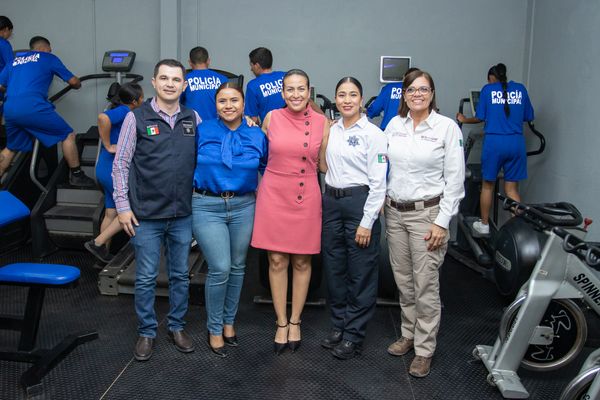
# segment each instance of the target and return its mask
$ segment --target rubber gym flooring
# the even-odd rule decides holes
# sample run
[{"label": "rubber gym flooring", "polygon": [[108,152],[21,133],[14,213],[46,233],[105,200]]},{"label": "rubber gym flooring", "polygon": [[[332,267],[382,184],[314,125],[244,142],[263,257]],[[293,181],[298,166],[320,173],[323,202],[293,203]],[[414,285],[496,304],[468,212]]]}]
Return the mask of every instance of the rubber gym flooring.
[{"label": "rubber gym flooring", "polygon": [[[47,258],[44,262],[69,264],[81,267],[82,275],[78,288],[47,291],[38,340],[41,347],[52,347],[69,333],[97,329],[101,338],[80,346],[43,379],[44,399],[362,399],[501,399],[499,392],[486,383],[486,369],[471,357],[475,344],[493,344],[504,303],[492,285],[448,256],[442,268],[442,298],[444,306],[437,350],[430,375],[423,379],[411,378],[407,372],[413,354],[398,358],[386,354],[386,347],[399,337],[400,311],[398,307],[379,307],[369,326],[362,356],[346,361],[337,360],[318,343],[329,330],[328,311],[323,307],[306,307],[303,317],[302,330],[303,343],[298,352],[273,355],[274,315],[271,305],[255,305],[251,299],[262,290],[258,281],[258,258],[255,251],[250,252],[244,289],[236,326],[241,347],[231,349],[228,358],[220,359],[211,353],[206,344],[205,312],[202,306],[189,306],[187,330],[196,342],[196,351],[190,354],[179,353],[167,339],[165,317],[168,307],[167,299],[159,298],[156,304],[160,326],[154,354],[150,361],[141,363],[133,359],[132,350],[137,337],[132,295],[100,296],[97,287],[97,270],[92,268],[93,257],[84,252],[62,251]],[[576,373],[590,349],[586,348],[575,362],[560,370],[543,374],[520,370],[520,374],[533,399],[557,399],[565,385]],[[0,399],[25,399],[25,393],[19,385],[19,376],[29,365],[0,360]],[[0,314],[19,313],[24,309],[26,288],[0,286]],[[31,260],[30,248],[25,247],[0,258],[0,265]],[[15,348],[18,338],[16,333],[0,331],[0,348],[9,350]]]}]

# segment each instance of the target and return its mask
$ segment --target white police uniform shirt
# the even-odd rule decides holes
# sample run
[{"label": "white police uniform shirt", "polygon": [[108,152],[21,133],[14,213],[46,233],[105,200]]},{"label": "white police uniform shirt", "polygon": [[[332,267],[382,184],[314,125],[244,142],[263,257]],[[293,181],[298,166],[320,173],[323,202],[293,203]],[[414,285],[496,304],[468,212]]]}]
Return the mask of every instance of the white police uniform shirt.
[{"label": "white police uniform shirt", "polygon": [[390,172],[388,178],[387,195],[393,200],[400,203],[427,200],[441,195],[440,212],[433,223],[447,229],[452,216],[457,213],[460,201],[464,196],[464,179],[465,171],[464,156],[462,144],[462,134],[456,123],[449,118],[441,115],[432,110],[428,118],[420,123],[417,128],[413,130],[413,120],[410,116],[410,111],[407,117],[395,116],[384,130],[388,140],[388,154],[390,166]]},{"label": "white police uniform shirt", "polygon": [[363,217],[359,225],[367,229],[371,229],[376,219],[385,199],[387,163],[387,138],[378,127],[368,121],[366,115],[362,115],[356,123],[346,129],[341,119],[331,127],[326,152],[326,160],[328,168],[325,178],[327,184],[335,188],[346,188],[367,185],[369,189],[369,193],[363,209]]}]

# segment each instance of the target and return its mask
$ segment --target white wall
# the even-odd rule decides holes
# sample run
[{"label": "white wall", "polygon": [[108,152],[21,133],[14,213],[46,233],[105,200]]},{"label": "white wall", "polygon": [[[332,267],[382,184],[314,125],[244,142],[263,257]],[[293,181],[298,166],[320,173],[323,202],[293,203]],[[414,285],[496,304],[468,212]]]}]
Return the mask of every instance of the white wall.
[{"label": "white wall", "polygon": [[557,0],[534,1],[533,35],[529,86],[536,115],[536,125],[547,137],[547,150],[543,155],[530,162],[530,177],[524,186],[524,194],[527,200],[536,202],[567,201],[576,205],[584,215],[597,220],[592,226],[589,237],[594,240],[600,240],[600,130],[596,121],[599,105],[600,81],[597,73],[600,62],[600,47],[597,42],[600,37],[600,3],[596,0],[584,0],[569,2]]}]

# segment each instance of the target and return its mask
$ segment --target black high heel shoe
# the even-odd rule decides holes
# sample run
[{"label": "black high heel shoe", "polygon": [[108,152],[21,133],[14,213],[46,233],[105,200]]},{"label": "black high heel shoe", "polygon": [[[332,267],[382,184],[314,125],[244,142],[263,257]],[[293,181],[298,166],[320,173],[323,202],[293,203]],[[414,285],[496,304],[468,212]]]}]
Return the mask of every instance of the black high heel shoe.
[{"label": "black high heel shoe", "polygon": [[222,358],[226,357],[227,355],[227,350],[225,346],[219,347],[213,347],[210,342],[210,336],[211,336],[210,332],[207,332],[207,343],[212,352],[218,356]]},{"label": "black high heel shoe", "polygon": [[[283,343],[279,343],[275,341],[274,342],[274,351],[276,355],[279,355],[283,353],[288,346],[288,342]],[[285,325],[279,325],[276,320],[276,324],[277,328],[286,328],[290,325],[286,323]]]},{"label": "black high heel shoe", "polygon": [[[301,339],[293,341],[288,339],[288,346],[292,352],[295,352],[300,347],[301,343]],[[290,320],[289,323],[290,325],[299,326],[300,326],[302,321],[300,319],[299,321],[295,323]],[[289,331],[288,334],[289,336]]]}]

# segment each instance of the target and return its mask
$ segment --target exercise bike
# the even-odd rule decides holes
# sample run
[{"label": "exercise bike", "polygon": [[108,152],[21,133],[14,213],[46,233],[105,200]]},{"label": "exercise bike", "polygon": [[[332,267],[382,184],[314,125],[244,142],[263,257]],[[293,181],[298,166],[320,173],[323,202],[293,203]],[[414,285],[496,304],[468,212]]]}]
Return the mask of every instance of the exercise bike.
[{"label": "exercise bike", "polygon": [[491,385],[496,386],[504,398],[528,398],[529,394],[521,382],[516,370],[521,366],[528,370],[541,371],[557,370],[575,359],[585,344],[587,333],[587,324],[582,309],[571,299],[581,299],[600,316],[600,276],[598,272],[600,263],[600,250],[582,241],[585,231],[579,228],[562,229],[557,227],[547,230],[553,225],[547,220],[553,218],[534,206],[528,206],[506,198],[503,204],[539,228],[548,232],[548,238],[528,282],[521,287],[516,299],[505,311],[501,319],[499,335],[493,346],[477,345],[472,354],[482,361],[489,372],[486,379]]},{"label": "exercise bike", "polygon": [[566,386],[561,395],[560,400],[591,400],[600,399],[600,349],[597,349],[589,355],[580,370],[579,374]]}]

